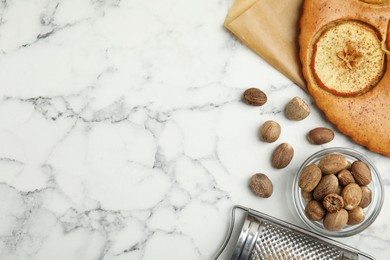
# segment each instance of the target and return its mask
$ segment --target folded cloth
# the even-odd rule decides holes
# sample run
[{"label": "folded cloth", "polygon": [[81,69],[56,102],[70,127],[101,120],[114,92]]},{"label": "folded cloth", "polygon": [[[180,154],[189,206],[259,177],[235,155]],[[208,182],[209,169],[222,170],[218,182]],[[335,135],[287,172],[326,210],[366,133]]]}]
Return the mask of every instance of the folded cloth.
[{"label": "folded cloth", "polygon": [[236,0],[229,12],[225,21],[224,26],[229,30],[246,45],[274,67],[300,87],[306,90],[305,81],[302,75],[299,57],[298,35],[299,31],[299,21],[303,0]]}]

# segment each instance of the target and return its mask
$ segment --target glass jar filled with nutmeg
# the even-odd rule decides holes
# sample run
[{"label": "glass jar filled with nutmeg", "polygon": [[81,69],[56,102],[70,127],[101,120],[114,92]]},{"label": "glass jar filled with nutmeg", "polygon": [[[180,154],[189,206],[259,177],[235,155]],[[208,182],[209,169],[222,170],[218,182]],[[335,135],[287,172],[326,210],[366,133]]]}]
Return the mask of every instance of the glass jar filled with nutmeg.
[{"label": "glass jar filled with nutmeg", "polygon": [[325,149],[315,153],[305,160],[294,177],[292,193],[294,207],[298,216],[307,227],[324,235],[336,237],[344,237],[353,235],[362,231],[371,225],[378,216],[383,204],[384,196],[384,189],[381,177],[377,169],[367,157],[357,151],[347,148],[335,147]]}]

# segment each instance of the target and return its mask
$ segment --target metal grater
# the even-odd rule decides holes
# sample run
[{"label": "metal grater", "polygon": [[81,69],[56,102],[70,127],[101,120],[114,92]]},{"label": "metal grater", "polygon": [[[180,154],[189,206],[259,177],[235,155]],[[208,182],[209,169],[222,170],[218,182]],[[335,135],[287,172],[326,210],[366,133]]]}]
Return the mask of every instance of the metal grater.
[{"label": "metal grater", "polygon": [[272,217],[260,212],[240,206],[234,206],[232,213],[232,220],[228,234],[221,248],[214,259],[216,260],[226,247],[231,237],[234,226],[236,208],[245,211],[246,215],[238,240],[232,255],[231,260],[322,260],[366,260],[374,258],[356,249],[328,238],[326,237]]}]

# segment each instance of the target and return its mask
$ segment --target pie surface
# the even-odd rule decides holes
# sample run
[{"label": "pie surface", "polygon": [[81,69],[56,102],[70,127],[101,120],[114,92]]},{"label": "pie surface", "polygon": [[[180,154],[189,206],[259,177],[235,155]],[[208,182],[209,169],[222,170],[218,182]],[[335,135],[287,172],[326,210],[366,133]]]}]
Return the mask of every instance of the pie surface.
[{"label": "pie surface", "polygon": [[355,142],[383,155],[390,156],[390,89],[389,48],[390,44],[388,32],[390,17],[390,6],[384,1],[378,1],[372,2],[356,0],[304,0],[302,13],[300,21],[299,46],[300,48],[299,55],[302,66],[302,72],[307,84],[307,89],[317,105],[324,113],[328,120],[334,124],[342,133],[348,136]]}]

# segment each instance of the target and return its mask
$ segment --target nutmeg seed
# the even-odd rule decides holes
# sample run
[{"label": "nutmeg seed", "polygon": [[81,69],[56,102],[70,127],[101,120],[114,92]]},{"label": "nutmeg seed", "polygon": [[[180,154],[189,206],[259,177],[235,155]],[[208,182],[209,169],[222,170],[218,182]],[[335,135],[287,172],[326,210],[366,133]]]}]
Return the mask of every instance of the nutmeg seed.
[{"label": "nutmeg seed", "polygon": [[350,225],[355,225],[361,223],[365,218],[365,214],[364,210],[360,207],[359,206],[348,212],[348,220],[347,224]]},{"label": "nutmeg seed", "polygon": [[327,143],[333,140],[334,138],[334,133],[331,129],[323,127],[320,127],[310,130],[307,136],[308,141],[312,144],[319,145]]},{"label": "nutmeg seed", "polygon": [[340,185],[339,185],[335,193],[339,195],[341,195],[341,193],[343,189],[344,188]]},{"label": "nutmeg seed", "polygon": [[356,161],[352,163],[351,168],[351,172],[354,178],[356,183],[362,186],[368,185],[371,181],[372,179],[371,172],[368,166],[364,162],[360,161]]},{"label": "nutmeg seed", "polygon": [[335,174],[348,167],[348,161],[342,154],[332,153],[333,154],[328,154],[320,159],[318,166],[321,170],[323,174]]},{"label": "nutmeg seed", "polygon": [[326,195],[324,199],[323,200],[323,205],[325,209],[329,212],[335,212],[340,210],[344,207],[344,203],[343,198],[339,195],[335,193],[331,193],[331,194]]},{"label": "nutmeg seed", "polygon": [[360,187],[362,191],[362,196],[361,201],[359,205],[360,207],[365,208],[369,206],[372,200],[372,192],[370,188],[366,186],[361,186],[363,187]]},{"label": "nutmeg seed", "polygon": [[314,164],[310,164],[302,169],[301,173],[299,178],[298,185],[301,189],[307,192],[309,192],[313,191],[316,186],[317,186],[321,179],[322,175],[320,168],[316,165]]},{"label": "nutmeg seed", "polygon": [[279,169],[285,168],[291,161],[294,155],[294,150],[292,146],[290,144],[286,143],[281,143],[274,151],[271,159],[271,163],[274,168]]},{"label": "nutmeg seed", "polygon": [[362,191],[360,187],[360,186],[355,183],[351,183],[344,187],[344,188],[342,191],[341,196],[343,197],[344,201],[344,208],[348,210],[351,210],[355,208],[360,204],[362,196]]},{"label": "nutmeg seed", "polygon": [[271,196],[273,192],[273,185],[271,180],[266,175],[261,173],[257,173],[251,177],[249,187],[250,185],[251,190],[258,196],[263,198],[267,198]]},{"label": "nutmeg seed", "polygon": [[301,190],[301,194],[303,199],[304,199],[304,201],[308,202],[313,199],[313,195],[312,192],[307,192],[303,190]]},{"label": "nutmeg seed", "polygon": [[243,97],[244,101],[248,104],[255,106],[260,106],[264,105],[267,101],[267,96],[264,92],[257,88],[249,88],[244,92]]},{"label": "nutmeg seed", "polygon": [[317,221],[322,220],[326,213],[326,211],[322,204],[315,200],[312,200],[308,202],[305,208],[305,213],[308,218],[312,220]]},{"label": "nutmeg seed", "polygon": [[337,192],[339,186],[337,177],[334,175],[326,175],[322,177],[319,183],[315,189],[314,188],[313,196],[315,200],[320,201],[328,194]]},{"label": "nutmeg seed", "polygon": [[341,229],[347,224],[348,220],[348,212],[344,209],[339,210],[339,211],[331,213],[327,213],[325,217],[324,216],[323,224],[326,229],[330,231],[337,231]]},{"label": "nutmeg seed", "polygon": [[350,183],[355,183],[355,182],[354,178],[349,170],[345,169],[341,171],[337,174],[337,175],[339,182],[342,186],[345,186],[349,184]]},{"label": "nutmeg seed", "polygon": [[266,121],[262,126],[260,130],[260,134],[261,138],[263,141],[271,143],[276,141],[279,137],[281,133],[281,125],[276,122],[272,120],[268,120],[270,121]]},{"label": "nutmeg seed", "polygon": [[304,100],[299,97],[294,97],[293,99],[289,101],[285,108],[285,114],[288,119],[298,121],[305,119],[310,113],[311,112],[309,107],[305,102]]}]

